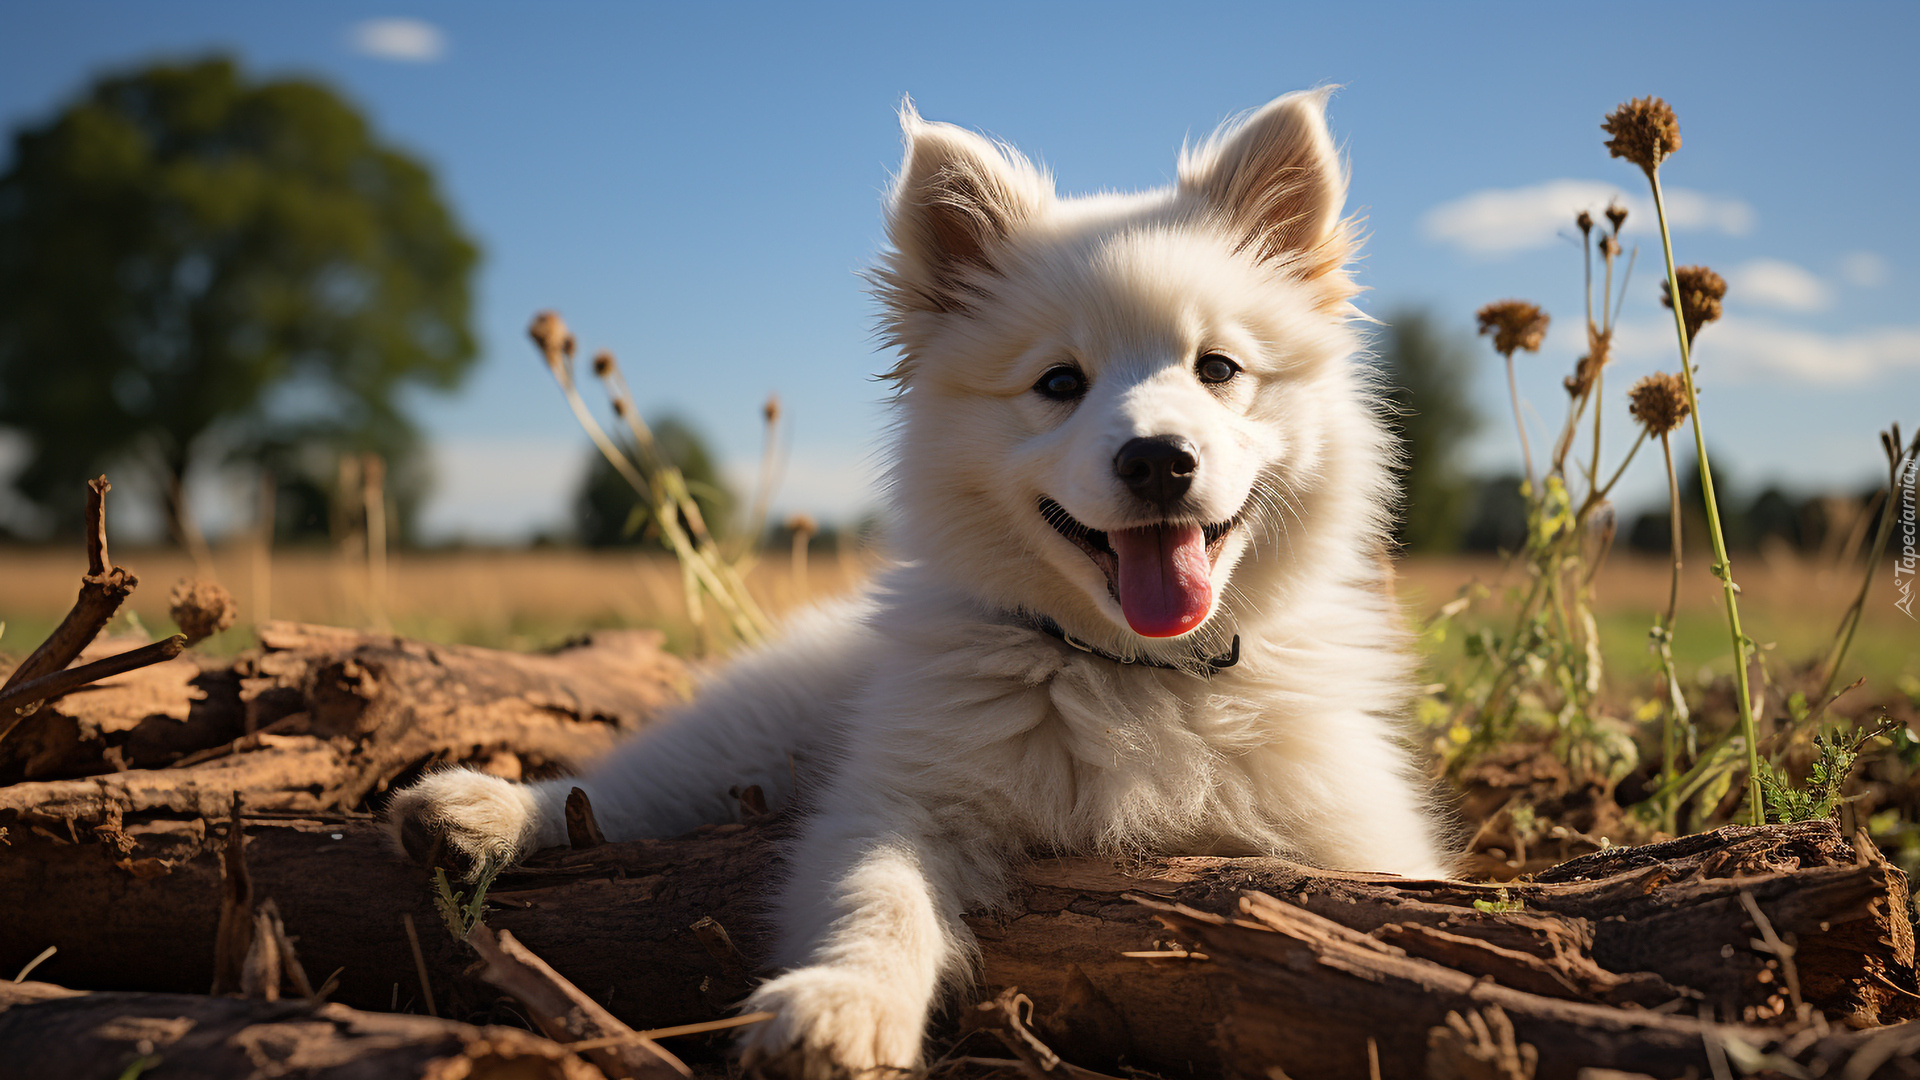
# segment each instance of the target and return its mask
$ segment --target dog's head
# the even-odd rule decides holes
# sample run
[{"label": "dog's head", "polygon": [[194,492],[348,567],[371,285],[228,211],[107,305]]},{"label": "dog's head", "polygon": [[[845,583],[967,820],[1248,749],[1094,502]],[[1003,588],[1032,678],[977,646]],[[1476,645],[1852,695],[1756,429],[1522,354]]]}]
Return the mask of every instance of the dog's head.
[{"label": "dog's head", "polygon": [[1381,439],[1350,365],[1353,225],[1341,218],[1346,176],[1324,121],[1325,90],[1283,96],[1182,155],[1176,187],[1144,194],[1059,198],[1049,177],[1011,149],[903,108],[907,155],[891,200],[890,252],[877,276],[902,410],[892,482],[907,553],[987,605],[1048,615],[1077,636],[1133,654],[1156,652],[1155,639],[1214,636],[1259,603],[1315,540],[1328,550],[1365,545],[1381,514]]}]

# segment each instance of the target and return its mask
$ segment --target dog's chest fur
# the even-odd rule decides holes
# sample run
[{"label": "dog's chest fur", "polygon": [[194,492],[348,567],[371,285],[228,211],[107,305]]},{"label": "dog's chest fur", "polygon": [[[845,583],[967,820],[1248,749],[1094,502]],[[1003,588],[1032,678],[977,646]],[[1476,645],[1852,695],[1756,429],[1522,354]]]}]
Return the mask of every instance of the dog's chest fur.
[{"label": "dog's chest fur", "polygon": [[[899,789],[942,815],[966,816],[1011,847],[1120,853],[1154,850],[1277,854],[1324,859],[1315,824],[1335,815],[1345,768],[1393,752],[1393,725],[1383,715],[1398,705],[1403,665],[1380,655],[1377,642],[1363,654],[1349,654],[1320,635],[1295,635],[1284,620],[1248,637],[1240,664],[1209,677],[1090,656],[1015,621],[972,614],[958,597],[930,604],[924,591],[916,599],[874,613],[875,655],[864,697],[849,715],[841,775]],[[1373,670],[1336,684],[1327,677],[1369,662]],[[1344,622],[1365,621],[1367,606],[1347,604]]]}]

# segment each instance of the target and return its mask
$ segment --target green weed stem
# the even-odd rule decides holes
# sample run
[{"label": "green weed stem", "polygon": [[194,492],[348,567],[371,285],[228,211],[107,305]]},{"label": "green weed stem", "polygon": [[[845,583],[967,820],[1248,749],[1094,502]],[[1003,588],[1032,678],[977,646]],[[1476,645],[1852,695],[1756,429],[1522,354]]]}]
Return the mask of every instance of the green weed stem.
[{"label": "green weed stem", "polygon": [[1738,587],[1733,578],[1704,440],[1702,417],[1693,375],[1682,293],[1677,277],[1663,195],[1656,167],[1643,170],[1649,179],[1657,215],[1681,359],[1682,376],[1690,408],[1708,528],[1716,562],[1712,570],[1722,584],[1727,620],[1734,650],[1734,673],[1742,735],[1745,739],[1748,770],[1748,797],[1753,825],[1765,824],[1765,810],[1761,788],[1757,731],[1750,692],[1745,636],[1741,627],[1737,603]]}]

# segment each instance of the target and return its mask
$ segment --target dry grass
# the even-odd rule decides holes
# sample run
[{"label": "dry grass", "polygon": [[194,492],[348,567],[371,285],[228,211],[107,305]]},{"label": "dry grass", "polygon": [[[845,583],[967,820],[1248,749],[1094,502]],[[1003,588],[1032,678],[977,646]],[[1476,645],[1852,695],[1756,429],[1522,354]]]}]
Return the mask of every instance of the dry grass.
[{"label": "dry grass", "polygon": [[[365,564],[320,550],[275,552],[268,581],[259,581],[251,548],[237,547],[213,552],[214,574],[231,590],[241,609],[241,626],[209,644],[215,652],[249,645],[248,627],[263,617],[359,627],[384,626],[423,639],[526,649],[547,646],[585,630],[611,626],[651,626],[663,629],[676,651],[694,650],[700,639],[687,614],[679,569],[670,556],[571,550],[400,552],[388,559],[386,596],[373,597]],[[0,549],[0,619],[10,624],[0,648],[20,652],[45,634],[72,603],[85,558],[75,549]],[[746,577],[754,598],[775,615],[800,604],[844,594],[865,578],[874,560],[862,553],[814,555],[809,561],[806,595],[795,590],[790,558],[783,552],[757,563]],[[143,583],[125,607],[154,633],[170,625],[165,598],[175,580],[193,575],[193,561],[181,551],[115,549],[115,561],[136,573]]]},{"label": "dry grass", "polygon": [[[269,584],[271,617],[356,627],[386,624],[413,637],[524,649],[549,646],[584,630],[612,626],[654,626],[667,632],[670,648],[696,652],[700,639],[687,617],[678,570],[668,555],[559,550],[402,552],[390,559],[385,607],[373,604],[364,563],[319,550],[276,552]],[[1791,556],[1742,558],[1743,601],[1754,608],[1754,636],[1784,660],[1807,660],[1824,649],[1857,583],[1857,575]],[[10,624],[0,649],[19,653],[45,634],[72,602],[85,557],[75,549],[0,549],[0,619]],[[1604,567],[1597,588],[1599,613],[1618,675],[1641,672],[1646,629],[1666,598],[1668,566],[1661,560],[1615,556]],[[749,589],[774,614],[851,591],[871,570],[876,558],[865,552],[811,557],[805,596],[796,591],[790,558],[771,552],[748,575]],[[1415,618],[1423,618],[1474,580],[1496,589],[1519,580],[1518,571],[1503,581],[1501,561],[1487,557],[1422,557],[1401,562],[1400,597]],[[1920,629],[1893,607],[1890,590],[1882,603],[1869,598],[1856,660],[1861,671],[1889,682],[1902,673],[1920,676]],[[1716,583],[1701,556],[1683,578],[1677,646],[1692,668],[1716,663],[1715,650],[1721,651]],[[175,580],[192,575],[191,560],[181,551],[117,550],[114,557],[145,582],[127,606],[147,629],[157,634],[170,626],[165,599]],[[237,547],[214,552],[215,571],[241,606],[241,625],[210,643],[213,651],[234,651],[251,643],[248,627],[260,617],[252,550]]]}]

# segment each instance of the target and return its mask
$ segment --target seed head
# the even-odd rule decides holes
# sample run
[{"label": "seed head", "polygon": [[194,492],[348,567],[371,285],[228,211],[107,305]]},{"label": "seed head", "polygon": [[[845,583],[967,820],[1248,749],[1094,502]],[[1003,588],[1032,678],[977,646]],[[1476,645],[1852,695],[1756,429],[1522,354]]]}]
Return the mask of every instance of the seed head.
[{"label": "seed head", "polygon": [[1589,234],[1594,223],[1592,216],[1587,210],[1581,210],[1576,218],[1576,224],[1584,236]]},{"label": "seed head", "polygon": [[771,425],[777,422],[781,414],[781,404],[777,395],[769,395],[763,407],[763,416],[766,424]]},{"label": "seed head", "polygon": [[611,352],[603,349],[597,352],[593,358],[593,371],[596,376],[603,379],[607,378],[614,370],[616,366],[615,358]]},{"label": "seed head", "polygon": [[1616,259],[1620,256],[1622,249],[1620,244],[1614,235],[1603,235],[1598,244],[1605,259]]},{"label": "seed head", "polygon": [[789,518],[786,524],[790,531],[797,534],[803,534],[810,537],[818,534],[819,530],[818,524],[811,516],[804,513],[797,513]]},{"label": "seed head", "polygon": [[575,350],[575,339],[557,312],[549,310],[537,313],[529,328],[529,335],[541,352],[544,359],[557,376],[568,377],[571,373],[571,363]]},{"label": "seed head", "polygon": [[1682,380],[1678,376],[1667,373],[1655,373],[1638,381],[1629,392],[1631,414],[1645,426],[1650,435],[1663,436],[1677,428],[1691,411]]},{"label": "seed head", "polygon": [[1602,125],[1604,131],[1613,136],[1605,144],[1613,156],[1626,159],[1639,166],[1651,176],[1663,160],[1682,146],[1677,117],[1671,107],[1658,97],[1648,97],[1629,101],[1619,106],[1607,116]]},{"label": "seed head", "polygon": [[1618,233],[1628,216],[1628,210],[1622,203],[1612,202],[1604,213],[1612,226],[1614,233]]},{"label": "seed head", "polygon": [[1551,318],[1535,304],[1519,300],[1505,300],[1488,304],[1478,311],[1477,317],[1480,335],[1493,334],[1495,350],[1508,358],[1517,350],[1537,352],[1542,343]]},{"label": "seed head", "polygon": [[183,578],[173,589],[169,598],[170,616],[191,645],[232,626],[237,618],[237,610],[230,593],[217,583]]},{"label": "seed head", "polygon": [[[1681,300],[1681,311],[1689,342],[1693,341],[1703,326],[1719,319],[1722,313],[1722,302],[1728,286],[1722,277],[1703,264],[1678,267],[1676,274]],[[1669,308],[1673,307],[1671,288],[1667,282],[1662,282],[1662,304]]]},{"label": "seed head", "polygon": [[1578,359],[1575,372],[1563,380],[1563,385],[1571,398],[1578,399],[1584,397],[1590,390],[1599,371],[1599,365],[1595,363],[1592,355],[1583,355]]}]

